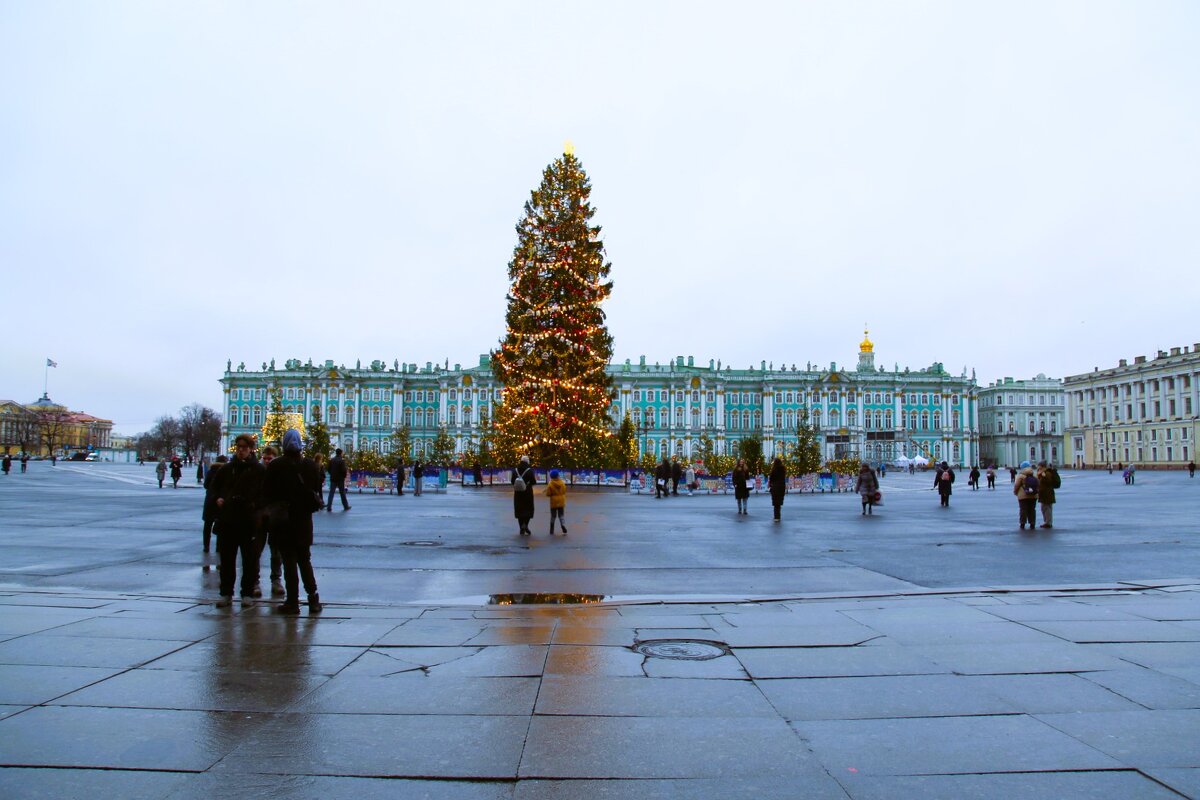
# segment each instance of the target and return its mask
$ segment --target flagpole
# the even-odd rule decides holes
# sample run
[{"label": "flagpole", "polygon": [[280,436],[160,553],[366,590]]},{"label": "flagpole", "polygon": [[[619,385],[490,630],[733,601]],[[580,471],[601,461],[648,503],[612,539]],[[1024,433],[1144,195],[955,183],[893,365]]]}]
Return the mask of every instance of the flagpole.
[{"label": "flagpole", "polygon": [[47,359],[44,369],[44,396],[48,396],[48,379],[49,359]]}]

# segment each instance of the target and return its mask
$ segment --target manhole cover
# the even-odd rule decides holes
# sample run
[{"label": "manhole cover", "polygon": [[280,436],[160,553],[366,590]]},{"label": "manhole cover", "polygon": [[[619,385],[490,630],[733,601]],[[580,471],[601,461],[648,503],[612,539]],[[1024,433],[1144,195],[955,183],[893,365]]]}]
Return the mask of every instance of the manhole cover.
[{"label": "manhole cover", "polygon": [[719,642],[704,640],[666,639],[641,641],[634,646],[635,650],[649,657],[677,660],[708,660],[717,658],[728,654],[730,649],[724,644]]},{"label": "manhole cover", "polygon": [[414,541],[408,541],[400,543],[402,546],[417,547],[434,547],[441,546],[441,542],[429,540],[416,540]]}]

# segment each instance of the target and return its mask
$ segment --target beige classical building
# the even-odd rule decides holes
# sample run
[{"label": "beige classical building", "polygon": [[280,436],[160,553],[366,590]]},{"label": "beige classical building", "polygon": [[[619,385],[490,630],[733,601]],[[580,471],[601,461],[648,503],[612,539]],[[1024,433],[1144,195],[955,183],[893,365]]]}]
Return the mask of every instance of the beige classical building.
[{"label": "beige classical building", "polygon": [[1023,460],[1060,463],[1063,450],[1066,410],[1062,381],[1040,374],[1026,381],[1007,377],[979,390],[981,445],[981,459],[985,464],[1003,466],[1018,466]]},{"label": "beige classical building", "polygon": [[1140,355],[1130,362],[1122,358],[1116,367],[1105,369],[1096,368],[1090,373],[1065,377],[1064,382],[1068,411],[1067,445],[1069,462],[1078,467],[1102,468],[1109,464],[1135,464],[1140,468],[1180,468],[1195,458],[1195,443],[1198,430],[1197,412],[1200,407],[1200,342],[1190,347],[1176,347],[1158,352],[1153,359]]}]

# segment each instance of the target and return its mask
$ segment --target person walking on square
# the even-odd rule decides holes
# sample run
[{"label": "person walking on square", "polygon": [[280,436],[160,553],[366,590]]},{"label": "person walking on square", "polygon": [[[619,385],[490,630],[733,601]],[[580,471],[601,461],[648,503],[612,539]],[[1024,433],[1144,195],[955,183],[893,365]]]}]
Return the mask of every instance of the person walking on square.
[{"label": "person walking on square", "polygon": [[972,488],[973,491],[977,491],[979,487],[980,470],[976,464],[972,468],[969,474],[969,484]]},{"label": "person walking on square", "polygon": [[6,453],[3,458],[2,463],[2,469],[3,473],[7,476],[10,472],[12,464],[12,460],[10,455]]},{"label": "person walking on square", "polygon": [[174,457],[171,462],[170,469],[171,476],[173,483],[173,488],[177,489],[179,481],[182,477],[182,465],[178,457]]},{"label": "person walking on square", "polygon": [[1054,465],[1043,460],[1039,462],[1036,474],[1038,482],[1038,500],[1041,507],[1043,522],[1041,528],[1049,529],[1053,528],[1053,506],[1056,499],[1055,490],[1061,486],[1061,479]]},{"label": "person walking on square", "polygon": [[197,461],[197,485],[203,485],[205,476],[205,466],[203,461]]},{"label": "person walking on square", "polygon": [[988,467],[986,472],[987,484],[989,490],[994,490],[995,486],[996,466],[993,464]]},{"label": "person walking on square", "polygon": [[781,458],[777,456],[773,461],[768,477],[768,485],[771,496],[773,508],[773,518],[775,522],[781,522],[781,508],[784,502],[787,486],[786,469]]},{"label": "person walking on square", "polygon": [[[262,534],[259,538],[259,557],[261,566],[261,559],[264,548],[269,547],[269,559],[271,590],[273,596],[283,596],[282,573],[282,557],[273,537],[270,527],[271,521],[270,515],[265,515],[262,522],[263,527]],[[264,467],[269,470],[271,464],[279,455],[273,447],[269,446],[261,450],[261,460]],[[256,599],[262,597],[259,575],[256,575],[255,588],[253,594]]]},{"label": "person walking on square", "polygon": [[258,574],[258,550],[259,512],[264,468],[254,455],[255,440],[250,435],[242,434],[235,439],[235,455],[233,460],[218,470],[215,489],[219,518],[216,526],[218,551],[220,555],[220,596],[217,607],[231,606],[239,552],[242,560],[241,596],[242,605],[253,606],[253,594]]},{"label": "person walking on square", "polygon": [[[303,456],[301,437],[297,430],[289,429],[282,438],[283,457],[274,459],[266,470],[263,493],[265,502],[285,507],[284,519],[276,523],[270,532],[270,542],[273,553],[278,552],[282,561],[286,598],[276,613],[291,615],[299,614],[299,585],[304,584],[310,614],[319,614],[323,609],[311,561],[311,549],[313,542],[313,514],[320,509],[322,496],[321,475],[315,462]],[[277,594],[273,580],[272,595]]]},{"label": "person walking on square", "polygon": [[567,534],[564,518],[567,489],[565,483],[561,480],[559,471],[553,468],[549,474],[549,481],[544,493],[550,500],[550,536],[554,535],[555,518],[558,519],[563,535]]},{"label": "person walking on square", "polygon": [[422,492],[423,476],[423,466],[419,459],[415,459],[412,469],[412,474],[414,482],[414,487],[413,492],[414,496],[421,496]]},{"label": "person walking on square", "polygon": [[159,488],[162,489],[168,469],[167,464],[165,459],[160,459],[155,468]]},{"label": "person walking on square", "polygon": [[209,469],[204,482],[205,495],[202,512],[203,528],[202,538],[203,544],[203,552],[206,554],[210,553],[210,546],[213,527],[218,518],[218,508],[216,502],[217,496],[215,490],[215,484],[216,476],[220,469],[228,460],[226,456],[219,455]]},{"label": "person walking on square", "polygon": [[677,457],[673,457],[671,463],[671,494],[678,497],[678,485],[683,476],[682,466]]},{"label": "person walking on square", "polygon": [[1036,504],[1039,498],[1039,482],[1029,461],[1022,461],[1018,480],[1014,481],[1013,492],[1019,502],[1019,517],[1020,527],[1023,531],[1027,522],[1031,531],[1036,523]]},{"label": "person walking on square", "polygon": [[396,468],[396,482],[397,496],[403,496],[403,488],[406,476],[405,472],[404,459],[403,454],[397,459]]},{"label": "person walking on square", "polygon": [[940,496],[940,503],[942,507],[948,507],[951,494],[952,494],[952,485],[955,479],[955,474],[946,461],[942,461],[936,472],[934,484]]},{"label": "person walking on square", "polygon": [[744,459],[739,458],[732,472],[732,480],[734,487],[734,492],[738,507],[738,514],[748,515],[748,499],[750,494],[749,481],[751,480],[749,470]]},{"label": "person walking on square", "polygon": [[530,536],[531,532],[528,526],[535,513],[534,502],[534,487],[536,483],[535,473],[531,467],[529,457],[523,454],[517,467],[513,469],[510,482],[514,488],[514,515],[519,524],[519,535]]},{"label": "person walking on square", "polygon": [[669,492],[668,483],[671,473],[670,463],[665,455],[655,470],[656,493],[655,499],[662,497],[669,497]]},{"label": "person walking on square", "polygon": [[1010,466],[1008,469],[1010,473],[1010,483],[1015,483],[1017,474],[1017,469]]},{"label": "person walking on square", "polygon": [[[1194,461],[1190,461],[1187,466],[1189,478],[1194,478],[1196,467]],[[5,470],[7,473],[7,468]]]},{"label": "person walking on square", "polygon": [[[20,457],[20,468],[21,473],[26,473],[29,459],[28,453],[22,453]],[[160,489],[161,487],[161,478],[160,480]]]},{"label": "person walking on square", "polygon": [[475,461],[472,470],[474,484],[476,488],[481,488],[483,484],[483,474],[481,464],[477,461]]},{"label": "person walking on square", "polygon": [[330,481],[328,499],[326,506],[326,511],[331,512],[334,499],[335,491],[340,493],[340,497],[344,512],[352,509],[347,499],[345,484],[348,472],[342,449],[336,448],[334,457],[329,460],[328,471]]},{"label": "person walking on square", "polygon": [[1135,484],[1135,478],[1136,470],[1135,466],[1132,462],[1127,468],[1128,474],[1128,484],[1133,485]]},{"label": "person walking on square", "polygon": [[876,496],[879,489],[878,479],[868,464],[863,463],[860,468],[854,491],[860,495],[863,515],[872,515]]},{"label": "person walking on square", "polygon": [[689,463],[685,472],[685,486],[687,495],[692,496],[696,480],[694,467]]}]

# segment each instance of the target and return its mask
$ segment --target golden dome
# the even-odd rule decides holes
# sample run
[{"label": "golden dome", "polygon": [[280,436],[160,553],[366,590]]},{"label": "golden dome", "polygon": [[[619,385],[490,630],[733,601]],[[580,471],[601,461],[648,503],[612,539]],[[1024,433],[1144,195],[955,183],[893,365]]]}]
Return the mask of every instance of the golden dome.
[{"label": "golden dome", "polygon": [[864,339],[860,344],[860,352],[865,353],[869,353],[873,352],[873,344],[869,338],[868,330],[864,328]]}]

